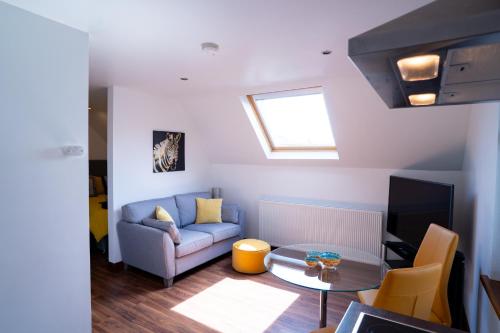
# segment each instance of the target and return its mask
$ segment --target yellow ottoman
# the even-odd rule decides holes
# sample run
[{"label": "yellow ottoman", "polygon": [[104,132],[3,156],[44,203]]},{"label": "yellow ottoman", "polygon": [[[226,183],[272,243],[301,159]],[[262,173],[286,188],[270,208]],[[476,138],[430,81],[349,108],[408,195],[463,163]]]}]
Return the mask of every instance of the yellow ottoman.
[{"label": "yellow ottoman", "polygon": [[232,265],[235,270],[242,273],[253,274],[262,273],[266,271],[264,264],[264,258],[270,251],[270,245],[265,241],[254,239],[244,239],[234,243],[232,249]]}]

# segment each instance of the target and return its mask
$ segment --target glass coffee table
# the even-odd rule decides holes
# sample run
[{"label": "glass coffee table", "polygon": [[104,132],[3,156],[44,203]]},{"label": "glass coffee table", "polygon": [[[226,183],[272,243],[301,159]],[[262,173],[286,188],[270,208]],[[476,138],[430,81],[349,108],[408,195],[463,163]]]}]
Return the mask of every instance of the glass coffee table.
[{"label": "glass coffee table", "polygon": [[[268,271],[283,280],[296,285],[320,291],[320,321],[319,328],[326,327],[326,318],[327,300],[328,292],[353,292],[370,289],[378,288],[385,272],[385,267],[382,259],[369,253],[364,252],[356,249],[326,244],[297,244],[278,248],[269,253],[264,260],[265,265]],[[342,261],[336,268],[332,269],[323,268],[320,264],[315,267],[309,267],[304,260],[308,251],[316,251],[323,252],[327,251],[339,253],[342,257]]]}]

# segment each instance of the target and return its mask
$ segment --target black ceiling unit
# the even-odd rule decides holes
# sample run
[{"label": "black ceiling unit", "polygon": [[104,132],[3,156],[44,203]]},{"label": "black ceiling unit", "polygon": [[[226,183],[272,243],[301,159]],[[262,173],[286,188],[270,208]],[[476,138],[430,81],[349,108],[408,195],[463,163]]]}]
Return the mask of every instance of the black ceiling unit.
[{"label": "black ceiling unit", "polygon": [[438,0],[355,37],[349,39],[349,56],[389,108],[397,108],[430,105],[442,105],[474,103],[495,100],[500,100],[500,0]]}]

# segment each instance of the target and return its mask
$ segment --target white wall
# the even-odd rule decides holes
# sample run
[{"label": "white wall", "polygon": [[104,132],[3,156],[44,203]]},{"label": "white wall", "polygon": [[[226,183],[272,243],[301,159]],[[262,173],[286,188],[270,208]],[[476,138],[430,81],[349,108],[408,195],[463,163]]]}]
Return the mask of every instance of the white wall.
[{"label": "white wall", "polygon": [[468,214],[467,218],[469,228],[463,240],[466,245],[466,286],[465,290],[466,306],[469,322],[472,332],[500,332],[500,324],[491,306],[479,281],[480,274],[491,275],[499,264],[498,253],[499,245],[494,243],[494,238],[498,239],[499,223],[497,212],[499,206],[497,193],[498,175],[499,124],[500,118],[499,104],[495,103],[475,105],[471,113],[464,165],[466,189],[466,205]]},{"label": "white wall", "polygon": [[0,55],[0,162],[1,166],[0,183],[2,188],[0,204],[2,230],[0,236],[0,332],[91,332],[89,248],[87,155],[80,157],[63,157],[61,147],[68,144],[82,145],[87,151],[88,127],[87,115],[88,89],[88,38],[87,34],[48,20],[0,2],[0,38],[2,45]]},{"label": "white wall", "polygon": [[347,205],[355,208],[382,211],[386,214],[389,188],[389,176],[394,174],[407,177],[455,184],[455,194],[454,229],[461,233],[464,227],[463,212],[463,179],[461,171],[431,171],[353,168],[307,167],[247,165],[221,164],[214,164],[212,168],[211,185],[221,187],[224,199],[229,202],[238,203],[247,210],[248,226],[247,232],[252,236],[258,236],[258,199],[263,196],[274,196],[335,201],[343,206]]},{"label": "white wall", "polygon": [[499,116],[499,128],[497,140],[497,155],[496,188],[496,203],[495,218],[493,228],[492,248],[491,253],[492,253],[491,262],[491,277],[496,280],[500,280],[500,259],[497,254],[500,253],[500,114]]},{"label": "white wall", "polygon": [[[192,126],[192,122],[176,101],[122,87],[111,87],[108,94],[108,168],[110,201],[109,206],[109,261],[114,262],[121,261],[121,256],[116,231],[116,224],[120,219],[122,206],[131,202],[193,191],[208,190],[208,180],[209,166],[203,149],[202,140],[207,139],[200,136]],[[185,132],[186,171],[182,171],[163,173],[153,173],[152,150],[152,130],[164,130]]]}]

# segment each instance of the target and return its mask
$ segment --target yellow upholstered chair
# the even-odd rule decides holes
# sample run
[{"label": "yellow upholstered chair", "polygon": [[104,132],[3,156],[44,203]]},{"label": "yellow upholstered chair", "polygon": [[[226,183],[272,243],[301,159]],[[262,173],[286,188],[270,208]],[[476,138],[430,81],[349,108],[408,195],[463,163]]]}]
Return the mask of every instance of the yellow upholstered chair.
[{"label": "yellow upholstered chair", "polygon": [[[379,290],[370,290],[358,293],[362,303],[386,310],[421,319],[430,320],[432,305],[435,298],[441,276],[442,266],[440,263],[436,263],[423,266],[410,268],[396,269],[389,271],[386,275]],[[336,328],[332,326],[316,330],[310,333],[334,333]]]},{"label": "yellow upholstered chair", "polygon": [[443,266],[438,290],[432,308],[430,321],[447,326],[451,326],[452,321],[448,301],[448,282],[456,250],[458,245],[459,237],[456,233],[448,229],[442,227],[435,224],[431,224],[428,229],[416,255],[414,262],[414,267],[417,267],[434,263],[441,263]]},{"label": "yellow upholstered chair", "polygon": [[430,320],[432,306],[440,280],[442,268],[442,264],[437,263],[418,267],[397,269],[391,270],[387,273],[381,285],[380,289],[371,291],[367,293],[358,293],[362,303],[386,310],[425,320]]},{"label": "yellow upholstered chair", "polygon": [[[432,307],[430,316],[427,320],[447,326],[451,326],[451,318],[447,295],[448,281],[453,261],[459,238],[457,234],[447,229],[432,223],[428,229],[420,246],[414,261],[414,267],[419,267],[430,264],[437,263],[442,265],[441,273],[437,291]],[[363,304],[372,305],[378,291],[377,289],[358,292],[358,296]]]}]

